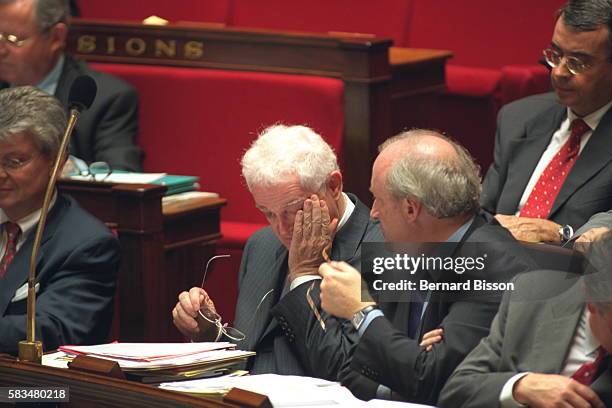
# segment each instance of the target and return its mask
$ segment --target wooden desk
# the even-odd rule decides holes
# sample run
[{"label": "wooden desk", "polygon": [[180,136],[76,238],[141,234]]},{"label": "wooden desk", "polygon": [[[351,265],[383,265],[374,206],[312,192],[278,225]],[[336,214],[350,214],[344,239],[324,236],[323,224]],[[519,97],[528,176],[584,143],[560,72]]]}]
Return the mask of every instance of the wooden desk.
[{"label": "wooden desk", "polygon": [[189,23],[154,26],[131,22],[73,19],[66,49],[86,61],[194,67],[199,68],[265,72],[338,78],[344,82],[344,137],[345,189],[355,193],[363,200],[371,196],[368,190],[372,160],[380,143],[402,129],[423,125],[420,120],[420,112],[432,108],[432,96],[445,89],[445,62],[453,55],[448,51],[392,48],[392,40],[364,35],[345,33],[318,34],[224,27],[217,24]]},{"label": "wooden desk", "polygon": [[155,408],[178,407],[182,408],[195,407],[233,407],[216,400],[202,398],[156,388],[154,386],[63,369],[42,366],[37,364],[20,362],[0,357],[0,386],[5,387],[69,387],[69,403],[61,403],[62,407],[92,407],[122,408],[126,407],[141,408]]},{"label": "wooden desk", "polygon": [[62,180],[58,184],[59,190],[72,196],[85,208],[117,232],[122,248],[122,260],[118,285],[119,339],[123,341],[143,342],[181,341],[182,337],[172,324],[171,312],[179,292],[200,283],[202,278],[202,265],[214,252],[214,244],[220,237],[220,211],[227,200],[206,198],[188,202],[182,202],[162,207],[161,200],[166,188],[158,185],[113,184]]}]

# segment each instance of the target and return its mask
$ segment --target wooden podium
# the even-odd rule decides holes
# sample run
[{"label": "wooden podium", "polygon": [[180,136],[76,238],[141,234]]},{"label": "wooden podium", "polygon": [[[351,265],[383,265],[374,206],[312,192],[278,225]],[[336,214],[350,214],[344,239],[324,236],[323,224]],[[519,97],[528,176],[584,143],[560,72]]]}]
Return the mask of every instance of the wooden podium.
[{"label": "wooden podium", "polygon": [[118,302],[115,319],[119,318],[119,340],[133,342],[150,342],[183,341],[182,337],[172,324],[171,312],[179,292],[201,283],[204,263],[214,254],[214,244],[220,237],[220,211],[227,201],[219,198],[203,198],[162,206],[162,198],[167,188],[158,185],[118,184],[62,180],[58,184],[59,191],[71,195],[87,210],[104,222],[117,233],[122,249],[122,258],[117,292]]},{"label": "wooden podium", "polygon": [[[149,385],[70,370],[43,366],[34,363],[18,362],[13,359],[0,357],[0,387],[68,387],[69,395],[69,402],[61,402],[60,406],[85,408],[92,407],[122,408],[127,407],[137,408],[200,407],[236,407],[217,400],[192,396],[175,392],[163,390]],[[33,404],[27,406],[40,406]]]}]

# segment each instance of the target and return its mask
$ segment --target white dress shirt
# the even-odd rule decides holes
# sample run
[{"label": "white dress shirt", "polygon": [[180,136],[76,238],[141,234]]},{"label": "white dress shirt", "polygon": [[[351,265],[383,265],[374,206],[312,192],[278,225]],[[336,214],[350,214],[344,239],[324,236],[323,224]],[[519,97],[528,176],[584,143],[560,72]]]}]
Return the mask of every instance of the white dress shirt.
[{"label": "white dress shirt", "polygon": [[[589,324],[590,313],[586,307],[585,307],[578,323],[570,348],[560,375],[571,377],[583,364],[594,362],[598,354],[598,350],[601,345],[598,340],[594,337]],[[504,386],[500,394],[500,404],[502,408],[512,408],[527,407],[514,400],[513,395],[513,389],[516,382],[529,373],[519,373],[509,379]]]},{"label": "white dress shirt", "polygon": [[[520,212],[527,201],[528,198],[540,177],[552,159],[567,141],[571,134],[570,126],[572,121],[578,117],[567,107],[567,118],[561,124],[560,128],[554,133],[548,146],[542,155],[525,189],[521,198],[515,215],[519,216]],[[581,138],[579,153],[580,154],[584,148],[603,117],[612,105],[612,101],[596,111],[582,118],[591,130],[584,133]]]}]

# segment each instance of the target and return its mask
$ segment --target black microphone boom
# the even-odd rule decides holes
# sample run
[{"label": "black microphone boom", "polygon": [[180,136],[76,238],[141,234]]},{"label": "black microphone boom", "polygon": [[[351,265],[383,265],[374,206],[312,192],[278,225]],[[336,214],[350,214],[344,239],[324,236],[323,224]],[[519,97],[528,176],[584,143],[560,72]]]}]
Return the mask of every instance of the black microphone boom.
[{"label": "black microphone boom", "polygon": [[75,79],[72,83],[69,91],[68,106],[70,110],[75,109],[81,112],[87,109],[92,105],[97,93],[97,85],[95,81],[91,76],[85,75],[81,75]]}]

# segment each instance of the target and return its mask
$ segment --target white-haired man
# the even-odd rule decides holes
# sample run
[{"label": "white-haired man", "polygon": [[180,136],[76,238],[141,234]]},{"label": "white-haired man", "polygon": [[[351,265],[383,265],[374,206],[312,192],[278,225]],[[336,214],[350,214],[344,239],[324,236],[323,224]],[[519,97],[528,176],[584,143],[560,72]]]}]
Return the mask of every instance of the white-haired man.
[{"label": "white-haired man", "polygon": [[[305,302],[306,292],[316,279],[317,268],[323,261],[322,251],[334,241],[329,252],[332,259],[343,260],[354,265],[359,264],[361,241],[380,240],[379,231],[370,220],[368,208],[354,196],[342,193],[343,182],[334,151],[319,135],[307,127],[277,125],[266,129],[242,157],[242,172],[256,205],[266,217],[270,225],[252,235],[245,246],[239,274],[239,295],[236,308],[235,327],[246,334],[246,338],[238,344],[240,348],[256,351],[257,355],[249,361],[247,368],[253,373],[305,374],[315,376],[326,376],[320,372],[314,372],[306,368],[294,354],[277,321],[270,312],[273,307],[293,296],[300,296]],[[179,295],[179,300],[172,312],[175,326],[188,338],[198,338],[198,326],[195,318],[203,302],[212,303],[203,289],[197,287]]]}]

